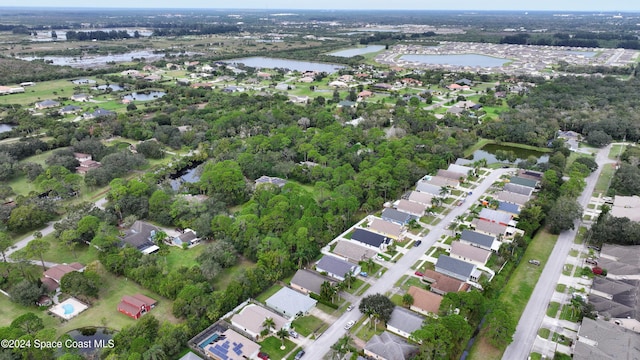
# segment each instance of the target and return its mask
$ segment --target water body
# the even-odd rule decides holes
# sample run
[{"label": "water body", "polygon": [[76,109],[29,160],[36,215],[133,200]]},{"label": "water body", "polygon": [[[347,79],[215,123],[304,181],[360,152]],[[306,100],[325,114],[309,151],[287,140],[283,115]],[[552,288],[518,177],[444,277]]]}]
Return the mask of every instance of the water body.
[{"label": "water body", "polygon": [[509,62],[511,60],[476,54],[453,54],[451,55],[404,55],[399,58],[402,60],[427,64],[464,66],[477,67],[499,67]]},{"label": "water body", "polygon": [[120,54],[98,55],[88,55],[80,57],[62,56],[27,57],[20,57],[20,59],[30,61],[41,59],[49,61],[54,65],[66,65],[77,68],[85,68],[102,67],[111,62],[129,62],[135,59],[145,58],[148,61],[154,61],[162,59],[165,57],[165,53],[154,53],[149,50],[139,50]]},{"label": "water body", "polygon": [[154,100],[162,97],[167,94],[166,93],[161,91],[151,91],[149,92],[134,92],[130,94],[123,97],[123,99],[127,100],[136,101],[147,101]]},{"label": "water body", "polygon": [[224,62],[231,64],[244,64],[245,66],[257,68],[270,68],[268,69],[280,68],[298,71],[317,71],[329,73],[333,73],[344,67],[336,64],[302,61],[276,58],[262,57],[249,57],[247,58],[242,58],[227,60]]},{"label": "water body", "polygon": [[71,82],[77,85],[88,84],[95,84],[96,82],[95,80],[82,78],[83,79],[79,79],[71,80]]},{"label": "water body", "polygon": [[199,181],[202,172],[202,168],[199,163],[189,167],[183,169],[170,177],[170,185],[174,191],[179,191],[183,183],[195,183]]},{"label": "water body", "polygon": [[482,159],[486,159],[488,164],[509,162],[506,160],[501,161],[496,158],[496,154],[500,151],[509,151],[514,153],[517,159],[516,159],[515,163],[526,160],[531,156],[537,158],[537,163],[546,163],[549,159],[549,155],[538,151],[514,147],[495,144],[489,144],[480,149],[475,151],[471,160],[476,161]]},{"label": "water body", "polygon": [[582,57],[592,58],[596,56],[597,52],[587,51],[565,51],[565,53],[575,55],[584,56]]},{"label": "water body", "polygon": [[369,45],[363,48],[354,48],[337,51],[338,52],[328,53],[332,56],[343,57],[352,57],[369,53],[376,52],[383,50],[386,47],[382,45]]},{"label": "water body", "polygon": [[[101,351],[104,348],[108,346],[108,342],[112,339],[115,334],[115,331],[104,327],[89,327],[73,330],[67,333],[71,338],[83,345],[88,345],[88,347],[80,347],[77,349],[80,354],[87,355]],[[101,347],[100,344],[104,344]]]},{"label": "water body", "polygon": [[92,88],[95,90],[100,90],[104,91],[108,89],[111,89],[111,91],[121,91],[125,88],[118,85],[112,84],[108,85],[104,84],[106,85],[100,85],[96,87]]},{"label": "water body", "polygon": [[8,124],[0,124],[0,133],[8,132],[12,130],[13,128],[13,126]]}]

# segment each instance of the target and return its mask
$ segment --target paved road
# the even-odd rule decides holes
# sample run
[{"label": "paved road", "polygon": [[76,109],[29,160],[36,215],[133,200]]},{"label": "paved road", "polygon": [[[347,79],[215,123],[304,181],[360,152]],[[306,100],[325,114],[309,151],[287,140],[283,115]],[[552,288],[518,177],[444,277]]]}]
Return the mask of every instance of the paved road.
[{"label": "paved road", "polygon": [[[392,289],[397,280],[403,276],[424,254],[442,235],[451,233],[446,228],[451,221],[457,216],[465,212],[471,204],[475,203],[484,192],[503,174],[513,169],[500,169],[494,171],[475,189],[473,189],[473,194],[468,196],[464,206],[454,207],[452,211],[439,223],[433,227],[429,234],[422,239],[423,243],[419,248],[410,250],[394,264],[364,293],[362,297],[378,293],[384,293]],[[341,317],[336,320],[317,340],[305,349],[306,353],[303,360],[321,360],[329,350],[334,343],[347,332],[344,327],[349,320],[357,321],[363,315],[357,310],[359,303],[356,303],[353,311],[347,312]]]},{"label": "paved road", "polygon": [[[504,360],[524,360],[528,358],[550,301],[561,274],[563,266],[568,255],[577,232],[580,221],[576,221],[574,230],[565,231],[559,235],[557,242],[536,285],[517,327],[514,336],[514,340],[507,348],[502,358]],[[592,194],[603,166],[614,161],[607,158],[612,145],[610,145],[598,151],[596,158],[599,168],[586,179],[586,187],[577,201],[585,208]]]}]

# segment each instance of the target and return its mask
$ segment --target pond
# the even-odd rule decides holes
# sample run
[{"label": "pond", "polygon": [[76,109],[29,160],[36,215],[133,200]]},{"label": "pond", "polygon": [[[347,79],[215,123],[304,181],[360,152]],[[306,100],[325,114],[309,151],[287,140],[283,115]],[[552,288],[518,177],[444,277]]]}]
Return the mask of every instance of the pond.
[{"label": "pond", "polygon": [[0,133],[8,132],[12,130],[14,126],[13,125],[5,124],[0,124]]},{"label": "pond", "polygon": [[479,67],[499,67],[509,62],[511,60],[483,55],[473,54],[453,54],[449,55],[404,55],[400,57],[401,60],[426,64],[447,65]]},{"label": "pond", "polygon": [[332,56],[343,57],[352,57],[369,53],[381,51],[386,47],[382,45],[369,45],[362,48],[354,48],[337,51],[328,54]]},{"label": "pond", "polygon": [[87,327],[70,331],[66,335],[70,336],[75,342],[79,354],[83,355],[87,355],[98,352],[107,347],[113,346],[113,341],[112,339],[115,334],[115,331],[104,327]]},{"label": "pond", "polygon": [[71,80],[72,83],[77,85],[88,84],[95,84],[96,82],[95,80],[83,78],[81,79],[79,79]]},{"label": "pond", "polygon": [[96,87],[92,88],[95,90],[100,90],[104,91],[108,89],[109,89],[112,91],[120,91],[125,89],[125,88],[118,85],[112,84],[106,85],[100,85]]},{"label": "pond", "polygon": [[179,191],[183,183],[195,183],[199,181],[202,172],[202,168],[199,163],[193,165],[190,167],[185,168],[170,176],[170,185],[174,191]]},{"label": "pond", "polygon": [[597,53],[598,52],[588,51],[577,51],[567,50],[569,51],[565,51],[565,53],[575,55],[581,56],[589,58],[594,58]]},{"label": "pond", "polygon": [[531,155],[537,159],[537,163],[546,163],[549,159],[549,155],[543,152],[515,147],[496,144],[489,144],[480,149],[475,151],[471,160],[476,161],[482,159],[486,159],[488,164],[508,162],[508,160],[499,160],[499,158],[511,156],[514,163],[527,160]]},{"label": "pond", "polygon": [[337,64],[293,60],[277,58],[261,57],[249,57],[247,58],[242,58],[227,60],[224,62],[231,64],[244,64],[245,66],[257,68],[270,68],[268,69],[280,68],[298,71],[316,71],[329,73],[333,73],[345,67]]},{"label": "pond", "polygon": [[162,98],[167,93],[160,91],[151,91],[147,92],[134,92],[130,94],[123,97],[124,100],[137,101],[147,101],[154,100],[160,98]]},{"label": "pond", "polygon": [[[96,55],[88,55],[79,57],[65,56],[24,57],[19,57],[19,59],[30,61],[38,59],[44,59],[45,61],[49,61],[54,65],[66,65],[78,68],[89,68],[105,66],[111,62],[128,62],[137,59],[144,58],[148,61],[156,61],[164,58],[166,53],[155,53],[150,50],[138,50],[120,54]],[[185,55],[189,55],[189,53],[185,53]]]}]

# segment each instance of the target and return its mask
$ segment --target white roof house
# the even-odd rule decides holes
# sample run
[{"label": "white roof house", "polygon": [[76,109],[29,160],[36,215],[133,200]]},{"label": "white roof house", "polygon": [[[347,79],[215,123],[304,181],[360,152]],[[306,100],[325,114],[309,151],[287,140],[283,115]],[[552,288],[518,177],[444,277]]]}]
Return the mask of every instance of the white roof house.
[{"label": "white roof house", "polygon": [[254,304],[249,304],[231,318],[231,324],[241,330],[257,339],[264,328],[262,324],[264,323],[265,319],[270,318],[274,320],[275,328],[271,328],[271,332],[275,332],[283,327],[287,330],[290,326],[290,321],[286,318],[264,307]]},{"label": "white roof house", "polygon": [[288,318],[294,318],[300,314],[305,315],[316,305],[317,301],[308,296],[302,294],[294,290],[287,287],[284,287],[266,300],[266,305]]}]

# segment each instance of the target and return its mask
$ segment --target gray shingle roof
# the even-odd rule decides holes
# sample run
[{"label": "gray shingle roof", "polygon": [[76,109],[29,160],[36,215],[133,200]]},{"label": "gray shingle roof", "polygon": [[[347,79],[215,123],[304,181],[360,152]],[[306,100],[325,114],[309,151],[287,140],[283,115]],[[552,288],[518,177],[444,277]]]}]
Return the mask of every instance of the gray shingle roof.
[{"label": "gray shingle roof", "polygon": [[409,359],[417,353],[418,348],[410,344],[402,338],[385,331],[380,335],[374,335],[369,342],[366,343],[365,350],[377,355],[382,358],[389,360],[405,360]]},{"label": "gray shingle roof", "polygon": [[350,239],[375,247],[380,247],[381,244],[387,240],[387,237],[376,233],[359,228],[356,228]]},{"label": "gray shingle roof", "polygon": [[495,210],[485,208],[481,210],[479,214],[479,218],[499,223],[508,224],[511,220],[512,216],[506,213],[497,211]]},{"label": "gray shingle roof", "polygon": [[492,245],[495,240],[495,237],[476,232],[469,230],[463,230],[461,234],[461,240],[468,241],[466,242],[472,243],[484,248],[491,249]]},{"label": "gray shingle roof", "polygon": [[294,316],[299,312],[305,313],[315,306],[317,301],[309,297],[287,287],[284,287],[270,297],[265,301],[266,305],[284,314],[285,316],[290,317]]},{"label": "gray shingle roof", "polygon": [[435,266],[437,270],[443,270],[458,275],[463,278],[468,279],[476,269],[475,265],[464,261],[453,258],[447,255],[440,255],[437,261]]},{"label": "gray shingle roof", "polygon": [[573,358],[577,360],[606,360],[629,359],[640,359],[640,335],[634,332],[617,325],[601,320],[593,320],[585,317],[579,330],[578,335],[578,339],[575,345],[574,354]]},{"label": "gray shingle roof", "polygon": [[317,294],[320,294],[321,286],[325,281],[334,282],[334,281],[316,272],[304,269],[300,269],[302,270],[298,270],[290,282],[293,285],[297,285]]},{"label": "gray shingle roof", "polygon": [[393,311],[390,319],[387,323],[387,325],[408,333],[412,333],[417,330],[421,328],[424,321],[424,317],[404,308],[396,306]]},{"label": "gray shingle roof", "polygon": [[412,215],[390,208],[385,208],[382,212],[381,216],[383,219],[402,224],[406,224],[407,223],[412,219]]},{"label": "gray shingle roof", "polygon": [[497,210],[513,214],[519,214],[520,212],[519,206],[515,204],[500,201]]},{"label": "gray shingle roof", "polygon": [[504,185],[504,190],[527,196],[531,196],[532,192],[533,192],[533,188],[528,187],[512,183],[508,183]]},{"label": "gray shingle roof", "polygon": [[353,270],[356,265],[353,264],[344,260],[339,259],[333,256],[325,255],[321,259],[316,265],[316,269],[321,272],[324,271],[335,275],[341,277],[348,273],[353,271]]}]

